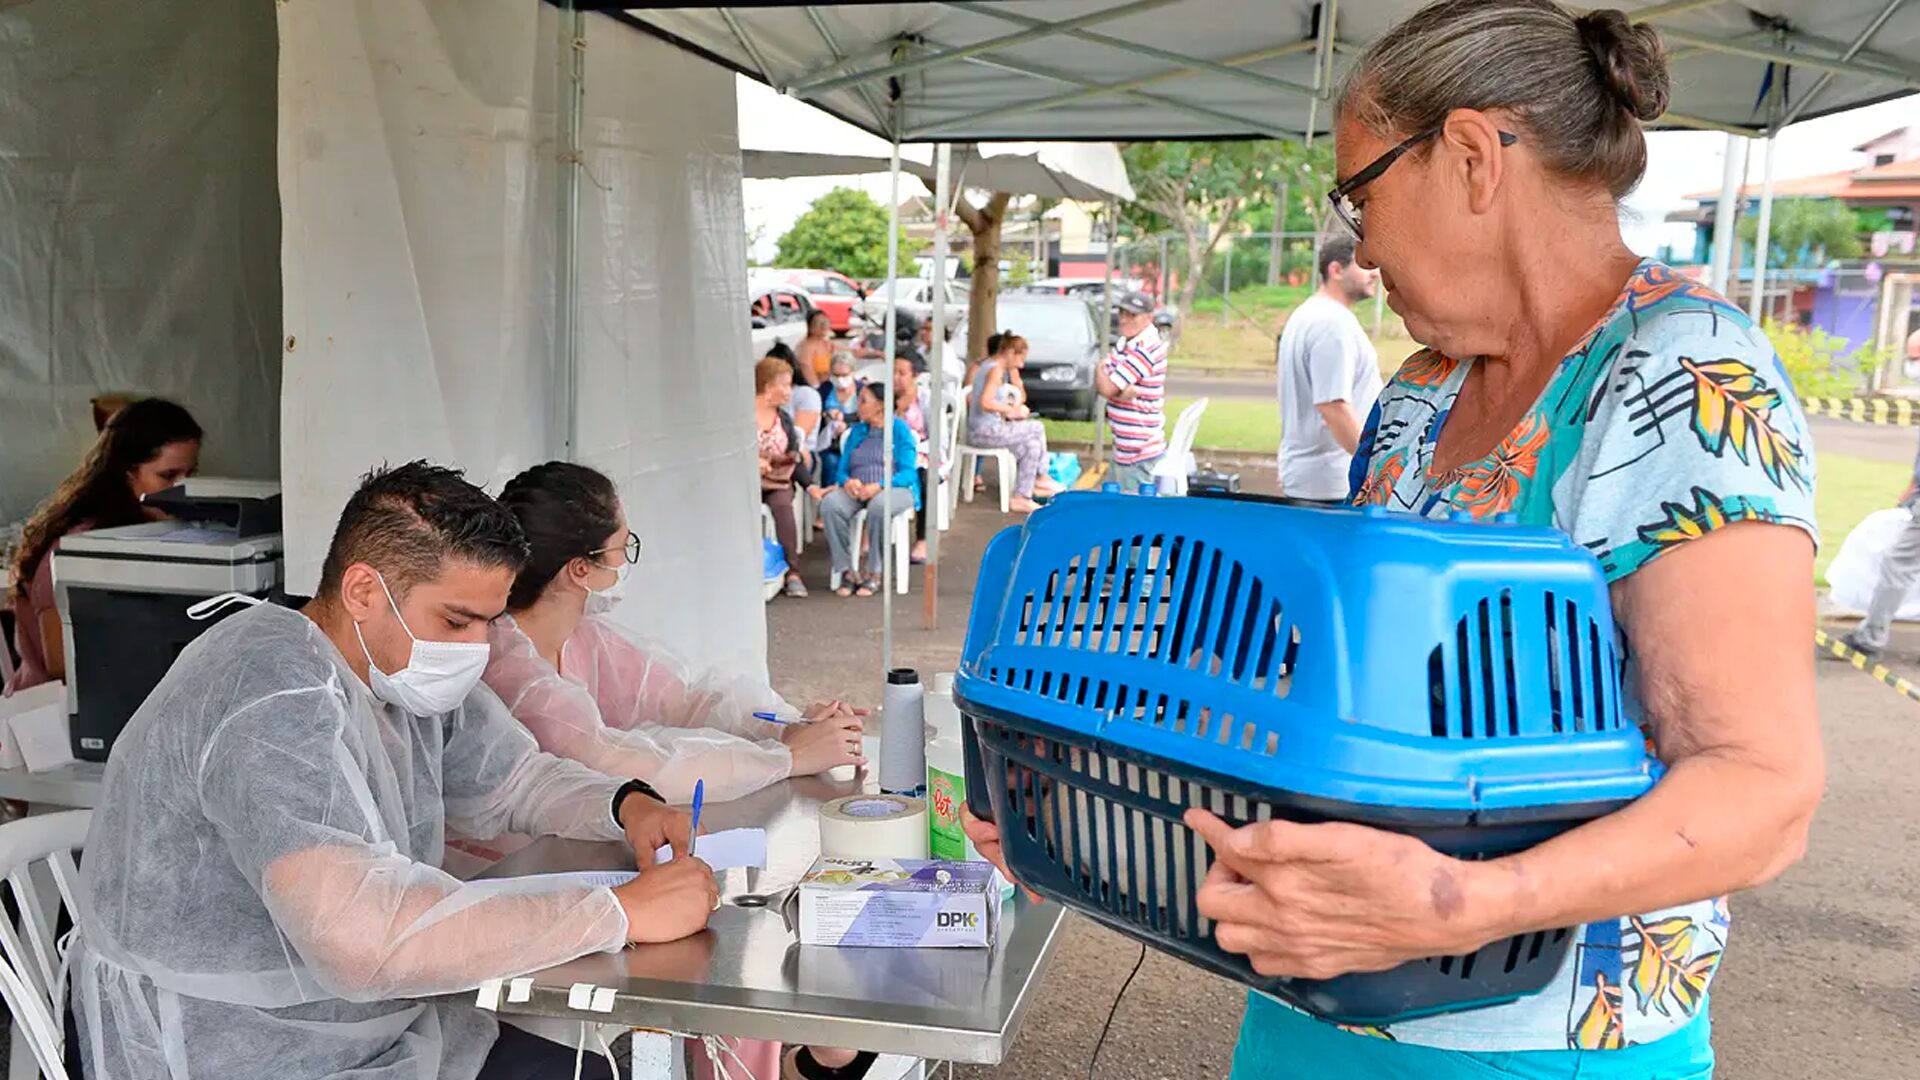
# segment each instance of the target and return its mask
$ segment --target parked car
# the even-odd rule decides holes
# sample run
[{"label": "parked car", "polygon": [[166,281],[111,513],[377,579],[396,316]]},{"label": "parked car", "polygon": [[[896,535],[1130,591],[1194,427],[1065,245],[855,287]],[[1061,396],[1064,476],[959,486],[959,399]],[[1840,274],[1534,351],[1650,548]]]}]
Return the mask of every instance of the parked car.
[{"label": "parked car", "polygon": [[[1029,405],[1036,414],[1060,419],[1085,420],[1093,417],[1097,394],[1092,373],[1101,353],[1096,312],[1082,300],[1070,296],[1018,293],[1001,295],[996,312],[997,329],[1020,335],[1028,340],[1029,352],[1022,373]],[[968,330],[964,322],[955,330],[954,341],[966,342]]]},{"label": "parked car", "polygon": [[750,289],[751,338],[753,349],[752,359],[757,361],[777,342],[783,342],[794,349],[807,334],[807,320],[815,309],[807,293],[793,285],[762,283]]},{"label": "parked car", "polygon": [[773,269],[761,273],[761,280],[779,282],[797,287],[805,292],[814,307],[826,313],[834,334],[847,334],[852,328],[853,308],[865,295],[857,283],[843,274],[830,270],[800,269]]},{"label": "parked car", "polygon": [[[1016,291],[1023,295],[1063,295],[1080,297],[1093,307],[1097,313],[1103,305],[1106,288],[1105,279],[1097,280],[1057,278],[1049,278],[1034,281],[1018,287]],[[1178,313],[1174,305],[1156,305],[1154,323],[1166,340],[1171,341],[1175,332]],[[1118,310],[1110,309],[1110,330],[1118,336]],[[1116,288],[1128,288],[1127,282],[1115,281]]]},{"label": "parked car", "polygon": [[[932,318],[933,283],[930,279],[902,278],[896,281],[896,303],[898,310],[908,313],[923,322]],[[867,290],[867,298],[855,305],[855,314],[872,327],[883,326],[886,315],[887,288],[884,281]],[[969,285],[967,281],[948,280],[942,284],[947,294],[946,313],[947,324],[952,325],[966,317],[969,303]]]}]

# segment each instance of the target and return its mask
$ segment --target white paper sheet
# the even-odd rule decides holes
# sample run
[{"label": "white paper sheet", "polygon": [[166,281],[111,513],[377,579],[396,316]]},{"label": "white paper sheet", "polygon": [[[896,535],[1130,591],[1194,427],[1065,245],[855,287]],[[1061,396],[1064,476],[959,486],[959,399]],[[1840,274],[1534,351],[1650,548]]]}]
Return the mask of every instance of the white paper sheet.
[{"label": "white paper sheet", "polygon": [[[765,866],[767,855],[767,839],[765,830],[760,828],[740,828],[699,836],[693,853],[717,871],[741,868],[761,868]],[[529,875],[521,880],[532,879],[562,885],[612,888],[627,884],[636,876],[636,871],[616,870],[601,870]],[[655,854],[656,863],[668,861],[672,855],[671,846],[662,846]]]}]

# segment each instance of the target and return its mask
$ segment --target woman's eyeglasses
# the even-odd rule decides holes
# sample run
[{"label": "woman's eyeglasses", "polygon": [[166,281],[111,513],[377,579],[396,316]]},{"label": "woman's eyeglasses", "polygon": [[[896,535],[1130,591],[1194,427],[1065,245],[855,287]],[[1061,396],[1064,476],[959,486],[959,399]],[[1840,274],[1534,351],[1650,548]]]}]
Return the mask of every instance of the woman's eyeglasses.
[{"label": "woman's eyeglasses", "polygon": [[[1439,135],[1444,127],[1436,126],[1408,138],[1384,153],[1354,175],[1330,191],[1327,196],[1335,214],[1356,240],[1364,239],[1362,227],[1362,210],[1351,200],[1351,195],[1365,185],[1377,179],[1398,160],[1416,146]],[[1510,146],[1517,142],[1517,136],[1501,130],[1498,137],[1502,147]]]},{"label": "woman's eyeglasses", "polygon": [[[641,540],[637,535],[630,532],[624,547],[624,557],[627,564],[637,564],[641,553]],[[596,559],[605,553],[622,549],[616,546],[610,546],[588,552],[589,556]]]}]

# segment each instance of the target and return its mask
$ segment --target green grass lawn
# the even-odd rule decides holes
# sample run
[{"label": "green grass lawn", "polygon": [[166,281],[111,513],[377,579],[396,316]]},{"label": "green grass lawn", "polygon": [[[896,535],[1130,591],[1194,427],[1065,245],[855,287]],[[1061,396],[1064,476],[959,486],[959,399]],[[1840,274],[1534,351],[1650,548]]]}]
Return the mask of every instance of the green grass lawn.
[{"label": "green grass lawn", "polygon": [[[1825,585],[1825,571],[1845,537],[1866,515],[1890,505],[1909,477],[1910,466],[1831,453],[1817,454],[1816,512],[1823,540],[1816,564],[1816,582]],[[1276,451],[1281,430],[1276,406],[1273,401],[1253,399],[1212,399],[1195,440],[1197,449],[1230,450],[1270,454]],[[1095,434],[1091,422],[1045,421],[1050,442],[1091,443]],[[1168,402],[1169,423],[1193,399],[1175,397]]]},{"label": "green grass lawn", "polygon": [[1816,560],[1816,580],[1825,585],[1825,571],[1848,533],[1868,514],[1891,505],[1910,477],[1910,465],[1871,460],[1831,453],[1817,453],[1816,513],[1822,537],[1821,549]]},{"label": "green grass lawn", "polygon": [[[1225,314],[1219,296],[1196,299],[1192,311],[1183,316],[1178,339],[1169,355],[1173,369],[1271,373],[1274,361],[1274,344],[1287,316],[1308,294],[1307,286],[1260,286],[1235,290]],[[1395,315],[1385,311],[1380,334],[1374,337],[1384,373],[1393,371],[1415,348]],[[1363,325],[1370,330],[1374,322],[1371,302],[1364,302],[1355,309]]]},{"label": "green grass lawn", "polygon": [[[1274,453],[1278,449],[1279,425],[1277,404],[1274,400],[1213,398],[1202,418],[1195,442],[1196,448]],[[1064,421],[1043,419],[1050,443],[1061,442],[1091,443],[1095,437],[1093,422]],[[1168,400],[1166,414],[1169,428],[1182,409],[1192,403],[1193,398],[1172,397]]]}]

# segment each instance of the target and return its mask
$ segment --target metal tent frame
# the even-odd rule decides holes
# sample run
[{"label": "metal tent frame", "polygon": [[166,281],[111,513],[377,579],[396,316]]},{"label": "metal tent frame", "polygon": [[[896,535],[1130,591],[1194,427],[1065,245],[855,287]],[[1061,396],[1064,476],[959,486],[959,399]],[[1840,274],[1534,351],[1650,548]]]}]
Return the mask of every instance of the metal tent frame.
[{"label": "metal tent frame", "polygon": [[[579,11],[598,11],[816,106],[893,144],[886,358],[893,362],[893,285],[898,276],[899,151],[902,143],[937,143],[936,214],[949,214],[948,145],[955,142],[1315,137],[1345,67],[1368,43],[1422,5],[1423,0],[1382,0],[1340,8],[1338,0],[949,0],[920,3],[768,3],[691,7],[624,0],[554,0]],[[1764,295],[1776,133],[1790,124],[1920,91],[1920,3],[1915,0],[1614,0],[1635,22],[1656,26],[1667,43],[1676,79],[1672,107],[1651,128],[1725,131],[1728,161],[1714,238],[1714,285],[1726,292],[1732,281],[1733,210],[1745,140],[1764,140],[1764,172],[1752,312],[1757,320]],[[883,558],[886,659],[892,664],[892,557]],[[936,227],[935,281],[945,277],[944,227]],[[1819,74],[1797,98],[1791,86],[1794,68]],[[938,492],[942,448],[934,435],[929,471]],[[891,377],[885,391],[889,418],[894,410]],[[943,380],[936,378],[933,405],[938,411]]]}]

